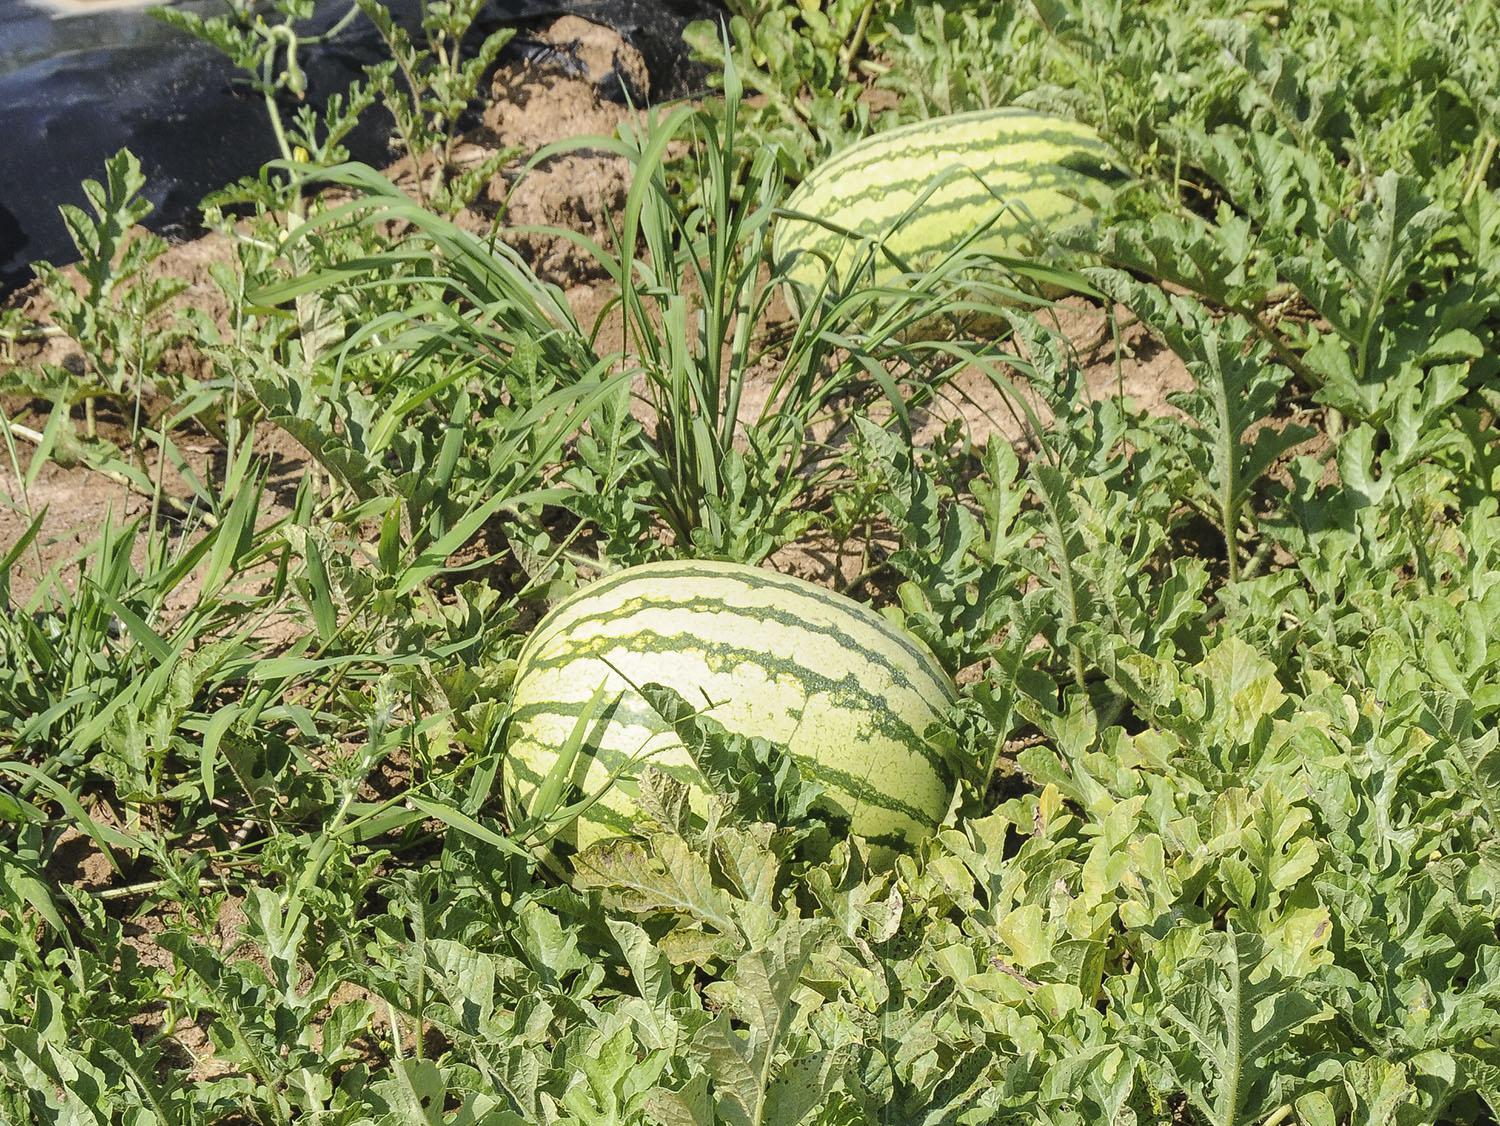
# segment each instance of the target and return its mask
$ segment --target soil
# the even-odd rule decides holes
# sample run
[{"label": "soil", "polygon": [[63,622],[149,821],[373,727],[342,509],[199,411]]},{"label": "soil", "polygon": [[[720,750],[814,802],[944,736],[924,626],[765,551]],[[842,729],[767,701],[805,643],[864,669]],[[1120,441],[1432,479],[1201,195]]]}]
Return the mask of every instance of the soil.
[{"label": "soil", "polygon": [[[613,287],[595,260],[578,249],[578,237],[607,243],[629,186],[629,163],[604,149],[604,140],[630,125],[651,94],[648,69],[640,52],[608,28],[568,15],[532,36],[547,49],[497,73],[478,125],[455,146],[455,162],[469,166],[509,149],[515,157],[458,221],[471,230],[488,233],[503,221],[503,233],[543,280],[561,287],[579,321],[587,326],[603,315],[599,345],[606,350],[622,342],[621,320],[608,310]],[[0,550],[14,542],[40,512],[41,531],[12,576],[12,597],[23,605],[40,578],[55,567],[65,585],[75,579],[67,565],[104,527],[148,515],[151,499],[94,468],[54,456],[33,467],[35,448],[23,435],[46,427],[48,403],[14,399],[0,405],[18,427],[14,460],[3,466],[4,496],[0,498]],[[1055,308],[1056,327],[1077,346],[1091,396],[1124,395],[1149,411],[1167,410],[1166,396],[1191,382],[1180,361],[1134,325],[1112,336],[1106,311],[1082,299],[1068,299]],[[931,440],[953,419],[962,418],[976,444],[995,438],[1025,443],[1028,415],[1015,402],[1019,394],[1034,418],[1047,422],[1045,401],[1021,382],[1001,387],[982,371],[959,372],[920,418],[919,437]],[[172,244],[151,270],[186,284],[173,306],[178,315],[199,317],[229,336],[228,305],[212,277],[213,268],[233,264],[234,244],[228,236],[214,233]],[[78,370],[83,357],[75,343],[50,326],[53,312],[41,287],[32,284],[9,301],[45,335],[0,343],[0,369],[54,366]],[[839,544],[812,538],[779,551],[774,562],[787,571],[840,586],[858,583],[874,552],[892,548],[877,541]],[[288,511],[299,479],[311,469],[308,454],[281,430],[265,425],[252,438],[271,470],[262,520],[275,520]],[[109,882],[108,865],[87,838],[64,838],[58,848],[58,874],[83,887]],[[215,376],[212,357],[185,339],[167,354],[165,373],[206,380]],[[208,480],[222,451],[209,435],[177,436],[192,473]],[[741,402],[747,420],[765,410],[774,370],[768,365],[753,376]],[[128,421],[100,411],[99,436],[124,444]],[[397,183],[414,190],[417,170],[400,159],[384,170]],[[173,470],[163,475],[165,492],[187,501],[191,491]],[[789,312],[779,297],[770,304],[768,328],[788,319]],[[538,150],[562,142],[564,149],[534,163]]]},{"label": "soil", "polygon": [[[569,15],[536,35],[556,49],[499,72],[480,122],[455,150],[459,163],[476,163],[505,148],[516,157],[458,221],[471,230],[489,232],[503,219],[507,237],[543,280],[561,287],[580,322],[588,327],[601,317],[600,346],[607,351],[622,341],[620,318],[610,310],[610,281],[570,235],[606,242],[629,188],[629,165],[586,138],[608,137],[633,120],[628,103],[645,104],[650,95],[648,71],[640,53],[610,30]],[[46,402],[0,401],[6,419],[22,427],[10,443],[15,457],[0,459],[0,556],[41,513],[40,533],[12,573],[11,599],[22,607],[51,571],[70,588],[77,580],[72,562],[107,525],[145,517],[152,501],[95,468],[51,458],[33,467],[35,448],[24,433],[46,428]],[[1059,304],[1056,325],[1077,347],[1089,395],[1101,398],[1123,395],[1150,412],[1169,410],[1167,396],[1190,385],[1189,375],[1175,355],[1157,346],[1137,325],[1112,334],[1107,311],[1078,298]],[[1007,388],[973,370],[960,372],[919,419],[919,438],[932,441],[951,419],[962,418],[976,444],[993,439],[1026,444],[1028,424],[1015,396],[1045,425],[1048,416],[1043,398],[1020,383]],[[207,320],[228,336],[227,305],[210,275],[216,265],[233,263],[234,246],[225,235],[212,234],[173,245],[153,267],[158,274],[187,282],[176,308]],[[875,535],[863,542],[837,543],[813,536],[778,551],[771,562],[781,570],[856,592],[870,580],[870,568],[896,546]],[[271,474],[261,521],[275,521],[289,510],[299,480],[314,468],[307,453],[282,431],[264,425],[252,438],[257,452],[268,457]],[[120,881],[92,840],[69,829],[56,848],[51,875],[63,883],[97,891]],[[7,367],[78,366],[82,355],[68,338],[55,333],[43,338],[0,344],[0,375]],[[125,933],[144,964],[166,968],[172,959],[155,941],[167,923],[158,910],[129,920]],[[182,1023],[171,1037],[194,1062],[193,1075],[204,1079],[224,1071],[203,1028]],[[193,474],[211,481],[222,450],[208,434],[177,436]],[[213,357],[184,342],[166,356],[167,371],[205,380],[214,376]],[[47,327],[53,310],[34,285],[11,299],[32,323]],[[765,410],[774,372],[767,367],[752,380],[741,403],[745,418]],[[243,902],[226,898],[215,937],[227,948],[244,927]],[[100,413],[100,436],[124,442],[127,421]],[[185,501],[192,495],[185,481],[170,469],[163,476],[165,491]],[[396,161],[386,174],[410,189],[416,176],[410,162]],[[528,167],[538,149],[569,139],[574,145]],[[778,299],[769,311],[772,322],[790,315]],[[185,602],[196,594],[189,585],[176,593]],[[272,621],[267,632],[291,628]]]},{"label": "soil", "polygon": [[[561,287],[580,322],[589,325],[609,303],[611,284],[593,257],[579,250],[577,237],[606,242],[629,187],[629,164],[588,139],[610,137],[630,122],[652,91],[642,54],[609,28],[567,15],[534,36],[550,48],[497,73],[479,123],[454,150],[458,164],[476,163],[505,148],[516,157],[458,220],[470,230],[488,233],[503,219],[505,235],[543,280]],[[0,548],[16,541],[38,511],[44,513],[40,533],[13,580],[13,596],[24,603],[41,575],[74,556],[93,539],[106,518],[117,522],[146,515],[150,500],[87,466],[47,461],[24,489],[19,475],[30,473],[31,445],[15,441],[16,463],[0,467]],[[1157,346],[1137,325],[1112,337],[1105,311],[1081,299],[1069,299],[1056,308],[1057,327],[1078,346],[1089,393],[1098,397],[1125,396],[1147,411],[1167,410],[1166,395],[1189,386],[1189,376],[1175,355]],[[920,419],[919,440],[933,440],[951,419],[962,418],[976,444],[994,437],[1025,444],[1028,414],[1016,404],[1018,391],[1034,418],[1047,422],[1046,404],[1020,381],[1001,387],[986,373],[970,370],[958,373]],[[188,284],[176,305],[228,331],[225,302],[209,271],[233,260],[231,239],[216,233],[174,244],[152,269]],[[285,514],[297,479],[309,469],[307,453],[280,431],[266,426],[255,435],[256,448],[274,457],[267,521]],[[777,559],[796,573],[838,583],[854,579],[860,557],[832,559],[827,546],[809,543],[784,550]],[[65,336],[12,344],[0,364],[77,366],[82,356]],[[199,379],[212,377],[212,360],[188,342],[169,352],[166,368]],[[8,418],[36,431],[44,428],[46,403],[0,402]],[[31,322],[46,326],[52,311],[35,284],[12,298]],[[741,413],[749,418],[764,409],[772,372],[768,369],[745,390]],[[205,434],[185,449],[195,473],[207,472],[217,449]],[[620,318],[607,313],[600,331],[602,348],[620,342]],[[415,178],[409,161],[395,161],[385,171],[409,190]],[[563,150],[529,167],[538,149],[567,141]],[[186,499],[187,486],[169,470],[166,490]],[[770,311],[773,319],[787,316],[779,300]]]}]

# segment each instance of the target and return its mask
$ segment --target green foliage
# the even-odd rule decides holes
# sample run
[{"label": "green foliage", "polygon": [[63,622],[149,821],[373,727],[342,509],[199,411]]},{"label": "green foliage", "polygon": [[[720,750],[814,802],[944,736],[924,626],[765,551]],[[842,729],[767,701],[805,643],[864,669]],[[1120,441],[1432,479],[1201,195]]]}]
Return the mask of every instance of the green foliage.
[{"label": "green foliage", "polygon": [[[1500,471],[1497,13],[1484,4],[1157,2],[747,4],[695,45],[723,61],[724,101],[655,113],[618,137],[577,141],[624,158],[633,179],[609,240],[581,246],[612,280],[615,304],[589,326],[502,241],[469,234],[450,214],[478,181],[451,167],[453,126],[503,37],[469,43],[474,7],[428,5],[420,38],[385,27],[395,61],[317,121],[300,108],[301,1],[216,17],[170,14],[254,75],[287,158],[221,196],[247,213],[210,216],[237,249],[215,275],[225,316],[175,315],[176,280],[157,281],[135,159],[117,155],[67,220],[81,255],[76,276],[44,268],[55,323],[83,352],[82,368],[9,373],[6,387],[56,403],[47,421],[4,429],[18,533],[0,548],[0,1121],[561,1124],[1186,1123],[1219,1126],[1486,1123],[1500,1112]],[[645,770],[639,831],[578,854],[570,886],[538,867],[543,847],[578,809],[563,769],[542,806],[508,823],[497,794],[514,656],[541,608],[592,573],[657,555],[817,559],[829,536],[861,542],[854,583],[959,674],[963,697],[935,739],[967,768],[953,814],[935,839],[876,873],[781,746],[727,734],[670,691],[642,688],[696,757],[713,797],[697,818],[680,783]],[[846,139],[894,120],[1010,101],[1061,107],[1099,127],[1139,173],[1095,234],[1047,252],[1085,275],[1113,325],[1134,318],[1178,361],[1186,389],[1146,414],[1060,331],[1068,314],[942,266],[879,291],[854,286],[784,320],[766,242],[787,181]],[[105,473],[152,503],[68,546],[35,500],[50,458]],[[398,114],[423,177],[418,199],[340,156],[342,132],[379,97]],[[976,379],[1005,400],[1022,430],[1014,443],[931,418]],[[71,406],[96,400],[128,418],[118,444],[72,436]],[[265,450],[284,439],[306,452],[289,487]],[[190,380],[163,360],[187,339],[204,362]],[[0,339],[17,348],[38,334],[8,315]]]},{"label": "green foliage", "polygon": [[806,173],[809,159],[821,156],[862,132],[869,113],[860,103],[854,68],[880,0],[830,0],[826,3],[788,4],[773,0],[741,0],[730,5],[732,16],[726,25],[704,20],[691,25],[685,34],[687,44],[731,83],[736,79],[765,102],[762,107],[747,110],[747,130],[766,152],[775,153],[795,179]]},{"label": "green foliage", "polygon": [[[776,835],[777,847],[786,851],[797,843],[826,829],[815,803],[825,787],[805,774],[784,748],[764,740],[726,732],[718,722],[693,710],[679,695],[659,685],[643,685],[642,692],[648,703],[667,723],[688,750],[708,786],[741,819],[786,827]],[[676,826],[680,821],[680,806],[671,821]]]},{"label": "green foliage", "polygon": [[[771,257],[771,221],[783,188],[773,149],[742,156],[739,79],[733,68],[725,74],[729,92],[722,113],[677,111],[613,148],[630,160],[634,174],[614,251],[592,248],[619,289],[618,308],[625,323],[623,363],[645,383],[641,395],[656,421],[654,434],[634,426],[635,444],[643,448],[633,467],[641,475],[640,508],[670,529],[679,548],[704,557],[757,562],[810,526],[809,498],[830,468],[813,435],[831,422],[835,403],[846,409],[883,398],[898,413],[924,397],[920,377],[935,368],[932,346],[918,326],[949,299],[934,293],[945,279],[936,276],[874,313],[888,293],[854,287],[807,309],[788,328],[789,339],[769,341],[761,333],[783,273]],[[693,155],[695,192],[685,197],[667,176],[665,153],[685,141]],[[605,528],[614,542],[643,539],[639,515],[635,529]],[[617,475],[623,467],[615,461],[589,464],[597,480]],[[847,328],[868,316],[872,323],[851,342]],[[599,432],[610,433],[618,419],[607,415]],[[892,370],[911,373],[898,386]],[[746,399],[753,389],[761,392],[758,405]],[[597,482],[587,492],[604,495]]]},{"label": "green foliage", "polygon": [[423,4],[421,27],[424,42],[415,44],[407,30],[395,23],[389,10],[377,0],[357,0],[358,9],[376,26],[392,57],[369,70],[369,86],[392,116],[403,150],[413,160],[417,198],[444,213],[453,213],[465,206],[516,153],[501,149],[461,175],[455,175],[451,160],[461,114],[480,96],[482,82],[515,32],[509,28],[496,29],[471,50],[464,45],[482,6],[482,0],[462,0]]},{"label": "green foliage", "polygon": [[[304,103],[309,82],[299,60],[304,49],[334,40],[358,13],[356,4],[320,34],[310,35],[304,26],[316,15],[316,0],[276,0],[266,8],[249,0],[225,0],[226,13],[207,16],[185,8],[164,6],[152,9],[155,17],[219,50],[245,77],[252,89],[261,95],[269,124],[283,160],[311,159],[319,163],[333,163],[345,158],[342,142],[358,123],[359,116],[373,103],[373,92],[367,83],[357,82],[349,90],[331,92],[321,116]],[[218,194],[223,202],[256,202],[268,206],[296,206],[302,185],[298,177],[274,181],[264,175]]]},{"label": "green foliage", "polygon": [[94,437],[94,397],[135,398],[135,411],[141,411],[141,396],[176,391],[158,376],[163,356],[182,336],[169,307],[186,286],[184,281],[157,276],[150,267],[167,251],[163,240],[136,227],[152,208],[140,195],[146,183],[136,156],[123,149],[106,163],[104,181],[86,180],[83,187],[92,215],[73,205],[62,205],[61,212],[78,255],[77,267],[81,288],[56,266],[40,261],[34,267],[55,309],[53,320],[82,351],[84,371],[80,374],[49,365],[40,373],[22,374],[20,389],[48,395],[63,412],[81,400],[89,402],[89,437]]},{"label": "green foliage", "polygon": [[1190,425],[1183,427],[1173,419],[1160,420],[1165,439],[1185,455],[1197,500],[1224,538],[1229,580],[1238,581],[1241,572],[1240,545],[1242,523],[1254,528],[1248,503],[1260,479],[1291,449],[1315,434],[1313,428],[1269,419],[1291,374],[1272,360],[1270,347],[1254,337],[1251,326],[1243,321],[1218,323],[1203,305],[1194,300],[1168,296],[1156,287],[1143,285],[1120,273],[1095,272],[1094,279],[1105,293],[1131,308],[1183,358],[1195,382],[1192,393],[1174,395],[1169,400],[1186,414]]},{"label": "green foliage", "polygon": [[[926,400],[950,358],[940,314],[989,307],[986,299],[959,305],[957,259],[903,291],[852,286],[805,310],[782,337],[766,339],[763,326],[781,276],[770,261],[770,223],[782,185],[771,154],[740,155],[737,93],[722,116],[682,108],[649,120],[638,136],[571,140],[541,151],[535,161],[582,145],[618,154],[631,164],[634,178],[612,247],[559,230],[597,260],[620,291],[589,329],[578,324],[561,294],[539,282],[512,250],[411,205],[392,185],[360,165],[328,169],[324,178],[363,191],[363,198],[307,222],[295,236],[329,255],[328,269],[259,292],[261,301],[282,302],[316,292],[336,305],[377,286],[394,293],[436,284],[476,310],[462,313],[434,300],[411,301],[348,333],[341,352],[357,365],[418,346],[420,360],[431,363],[443,349],[456,350],[463,363],[493,370],[495,354],[505,357],[504,374],[484,386],[505,399],[480,412],[482,419],[504,418],[520,383],[525,401],[559,385],[592,395],[588,423],[557,500],[596,528],[612,562],[636,562],[661,552],[654,531],[665,527],[679,553],[755,563],[804,532],[817,520],[810,502],[835,465],[814,435],[836,423],[836,410],[882,401],[899,417]],[[327,235],[353,220],[365,231],[400,218],[414,227],[405,248],[344,261]],[[696,153],[698,190],[685,196],[667,176],[666,152],[681,143]],[[624,324],[621,348],[602,351],[603,324],[616,309]],[[305,388],[274,391],[276,419]],[[626,391],[629,382],[653,424],[628,413]],[[400,402],[432,406],[439,399],[423,390]],[[433,278],[431,254],[416,245],[430,246],[443,266]],[[459,377],[452,362],[443,367],[445,385]],[[371,350],[365,343],[378,332],[389,341]],[[760,403],[746,398],[753,381],[759,382]],[[322,432],[345,430],[326,420],[315,424]],[[369,428],[374,433],[395,434],[395,425]],[[607,387],[598,374],[616,370]],[[981,359],[994,349],[974,346]]]}]

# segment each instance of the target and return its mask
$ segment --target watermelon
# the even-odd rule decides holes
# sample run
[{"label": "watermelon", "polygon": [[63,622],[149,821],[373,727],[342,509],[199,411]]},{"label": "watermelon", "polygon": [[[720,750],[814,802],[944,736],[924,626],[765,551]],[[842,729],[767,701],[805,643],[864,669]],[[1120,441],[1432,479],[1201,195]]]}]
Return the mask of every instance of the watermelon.
[{"label": "watermelon", "polygon": [[[914,270],[926,269],[952,252],[981,225],[991,223],[969,246],[969,250],[1014,257],[1031,253],[1038,230],[1058,230],[1089,220],[1096,204],[1121,177],[1107,144],[1089,127],[1063,117],[1014,107],[937,117],[875,135],[846,148],[813,170],[788,198],[784,210],[806,216],[787,215],[778,221],[772,249],[792,285],[816,292],[832,267],[837,282],[848,283],[847,273],[861,263],[872,263],[874,284],[888,284],[903,272],[900,262]],[[869,256],[867,239],[883,239],[884,252]]]},{"label": "watermelon", "polygon": [[514,822],[531,813],[541,784],[601,686],[613,708],[606,721],[595,720],[569,779],[581,794],[603,793],[558,839],[575,850],[629,829],[637,815],[638,777],[647,764],[690,785],[696,810],[707,809],[703,780],[684,745],[631,685],[661,684],[696,706],[712,702],[705,714],[731,732],[779,742],[825,789],[823,803],[871,845],[871,859],[880,864],[935,830],[947,812],[956,786],[956,773],[927,735],[956,697],[953,682],[920,643],[863,604],[802,580],[741,564],[691,561],[634,566],[584,588],[554,608],[531,633],[518,659],[506,747],[506,801]]}]

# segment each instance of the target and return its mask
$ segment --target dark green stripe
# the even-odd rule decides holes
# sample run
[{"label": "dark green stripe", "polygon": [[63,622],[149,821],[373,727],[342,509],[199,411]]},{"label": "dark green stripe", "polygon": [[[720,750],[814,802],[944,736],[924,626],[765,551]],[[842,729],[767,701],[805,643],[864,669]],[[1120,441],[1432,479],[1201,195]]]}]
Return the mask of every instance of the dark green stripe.
[{"label": "dark green stripe", "polygon": [[910,850],[912,843],[909,839],[899,834],[893,833],[889,834],[881,834],[863,838],[870,846],[901,852],[906,852]]},{"label": "dark green stripe", "polygon": [[[583,815],[585,819],[598,822],[619,830],[627,830],[634,824],[631,818],[603,804],[603,793]],[[638,769],[651,765],[686,785],[701,790],[704,782],[693,768],[663,766],[650,760],[637,763]],[[505,769],[535,789],[541,786],[544,778],[521,759],[508,756]],[[634,801],[640,796],[635,774],[623,773],[614,778],[608,789],[617,789]],[[619,752],[612,752],[613,761],[607,761],[606,756],[610,752],[601,752],[598,759],[606,769],[613,770],[627,757]],[[577,798],[564,798],[564,804],[587,795],[589,790],[577,792]]]},{"label": "dark green stripe", "polygon": [[[905,814],[921,825],[935,828],[938,822],[922,811],[903,808],[904,804],[882,792],[871,790],[867,783],[853,781],[838,783],[831,775],[836,772],[824,771],[825,779],[835,792],[844,792],[846,786],[855,786],[864,793],[848,792],[862,805]],[[635,827],[636,821],[597,800],[582,817],[620,833],[627,833]],[[884,833],[863,838],[871,845],[901,852],[909,849],[911,842],[900,833]],[[541,777],[519,762],[510,765],[517,775],[534,786],[540,785]],[[638,787],[634,780],[622,776],[616,779],[615,786],[634,800],[638,798]],[[702,789],[701,780],[679,777],[680,782]]]},{"label": "dark green stripe", "polygon": [[[797,762],[811,772],[831,782],[837,777],[836,787],[869,802],[872,796],[880,798],[872,803],[885,808],[908,813],[925,823],[931,820],[927,815],[904,805],[883,791],[875,790],[854,775],[803,755],[793,755]],[[606,769],[613,770],[623,765],[639,769],[651,765],[690,785],[701,785],[694,768],[683,765],[663,764],[659,753],[639,759],[636,754],[616,748],[590,745],[592,754]],[[524,734],[524,724],[535,717],[555,714],[563,718],[575,718],[589,704],[585,703],[552,705],[541,703],[526,706],[513,713],[513,729],[522,733],[519,737],[540,746],[537,742]],[[657,714],[647,706],[646,710],[654,721],[641,724],[660,732],[667,730]],[[943,771],[938,774],[943,785],[951,785],[952,779]]]},{"label": "dark green stripe", "polygon": [[[611,717],[611,722],[644,727],[660,731],[667,730],[659,714],[635,693],[626,691],[622,696]],[[539,716],[555,715],[576,720],[590,705],[591,701],[564,702],[541,701],[512,709],[510,715],[512,724],[523,724]]]},{"label": "dark green stripe", "polygon": [[616,831],[622,835],[627,833],[633,828],[635,823],[633,819],[613,809],[596,802],[582,815],[582,819],[598,823]]},{"label": "dark green stripe", "polygon": [[[823,763],[796,756],[798,762],[837,793],[853,799],[859,804],[902,814],[922,825],[936,824],[931,815],[891,794],[877,789],[866,779]],[[636,760],[632,755],[608,748],[597,748],[597,760],[609,771],[625,768],[617,783],[634,798],[637,791],[625,785],[627,779],[634,779],[645,766],[652,765],[687,785],[702,788],[703,782],[696,769],[685,766],[665,766],[651,760]]]},{"label": "dark green stripe", "polygon": [[[728,606],[719,598],[707,596],[679,599],[664,595],[658,598],[644,595],[625,606],[575,618],[569,624],[570,630],[583,626],[628,623],[636,614],[662,609],[704,613],[720,620],[725,617],[742,618],[751,622],[769,622],[830,640],[885,671],[897,685],[910,691],[926,702],[935,713],[939,710],[930,702],[930,692],[917,685],[899,665],[862,647],[854,636],[834,625],[815,625],[791,611],[775,607],[749,609]],[[881,636],[901,646],[927,675],[929,689],[936,689],[946,701],[953,699],[947,687],[928,667],[929,660],[911,643],[882,630]],[[798,669],[805,668],[794,658],[779,658],[763,652],[756,663],[768,668],[780,668],[788,661]],[[719,643],[713,636],[697,635],[704,648],[718,647]],[[628,637],[614,638],[617,644],[628,644]],[[535,664],[529,664],[518,671],[518,678]]]},{"label": "dark green stripe", "polygon": [[[1019,221],[1024,218],[1025,211],[1012,205],[1012,200],[1021,194],[1041,190],[1055,190],[1063,186],[1080,183],[1082,178],[1076,173],[1061,169],[1056,175],[1007,188],[992,188],[974,178],[968,178],[975,188],[971,193],[960,197],[942,199],[939,205],[932,205],[931,200],[911,216],[922,224],[933,223],[945,215],[971,207],[991,204],[998,218],[992,229],[1004,230],[1007,215]],[[853,241],[850,237],[805,220],[792,219],[783,223],[780,230],[785,232],[788,242],[805,228],[812,237],[796,239],[796,249],[819,250]],[[866,217],[848,228],[856,234],[868,237],[888,230],[902,217],[903,211],[880,217]],[[860,196],[850,196],[847,201],[835,199],[821,216],[832,222],[834,213],[846,203],[860,200]],[[902,233],[916,229],[916,222],[901,226]],[[930,179],[920,182],[923,188],[933,183]],[[913,204],[920,192],[912,191]],[[939,242],[928,245],[935,248],[944,245]]]},{"label": "dark green stripe", "polygon": [[[970,113],[912,123],[862,138],[834,154],[815,171],[863,156],[869,151],[887,143],[911,140],[918,142],[908,147],[907,152],[915,156],[942,147],[944,139],[963,133],[976,124],[989,130],[987,145],[1035,140],[1084,146],[1105,147],[1103,139],[1087,125],[1070,119],[1035,111],[979,111]],[[987,142],[972,142],[964,147],[984,147]]]},{"label": "dark green stripe", "polygon": [[886,791],[876,790],[868,780],[829,766],[823,763],[809,763],[809,770],[832,791],[854,798],[859,805],[869,806],[904,815],[921,825],[934,826],[937,822],[933,816]]},{"label": "dark green stripe", "polygon": [[[862,621],[902,649],[927,673],[936,689],[948,700],[955,698],[952,687],[933,657],[910,637],[868,606],[811,583],[761,568],[735,568],[725,571],[711,570],[690,562],[650,564],[628,570],[590,585],[559,605],[540,622],[524,647],[518,665],[518,673],[527,666],[527,651],[545,643],[543,636],[552,621],[563,613],[584,603],[591,597],[605,594],[636,579],[653,578],[689,578],[710,581],[734,581],[747,590],[775,589],[794,594],[838,613],[848,614]],[[736,614],[752,620],[763,610],[732,610],[724,605],[721,612]],[[618,613],[629,612],[623,606]]]},{"label": "dark green stripe", "polygon": [[[956,160],[973,153],[992,153],[994,158],[988,167],[1025,167],[1038,162],[1017,160],[1007,164],[1001,148],[1033,144],[1046,144],[1096,155],[1102,163],[1113,164],[1112,155],[1107,145],[1095,138],[1054,131],[1021,132],[997,135],[960,145],[939,143],[940,134],[934,135],[930,145],[895,153],[863,152],[861,144],[846,149],[812,171],[788,200],[788,206],[794,205],[796,199],[826,187],[830,180],[863,179],[862,195],[896,189],[900,184],[870,183],[869,170],[898,161],[927,155],[933,163]],[[895,134],[880,134],[871,140],[883,141]],[[1057,159],[1047,159],[1045,163],[1057,163]],[[1063,155],[1062,160],[1072,159],[1071,155]]]},{"label": "dark green stripe", "polygon": [[[645,654],[679,652],[689,648],[701,649],[709,666],[717,671],[728,671],[729,664],[747,663],[774,670],[775,666],[767,664],[765,651],[718,642],[709,642],[698,634],[663,634],[639,629],[627,637],[606,637],[594,639],[591,643],[574,645],[556,658],[531,662],[521,675],[535,671],[562,668],[579,659],[595,659],[615,648],[628,647],[632,652]],[[951,772],[944,757],[906,722],[892,711],[887,701],[865,689],[853,671],[837,680],[797,664],[797,678],[812,689],[829,694],[837,704],[863,717],[873,730],[923,758],[945,783],[951,779]]]}]

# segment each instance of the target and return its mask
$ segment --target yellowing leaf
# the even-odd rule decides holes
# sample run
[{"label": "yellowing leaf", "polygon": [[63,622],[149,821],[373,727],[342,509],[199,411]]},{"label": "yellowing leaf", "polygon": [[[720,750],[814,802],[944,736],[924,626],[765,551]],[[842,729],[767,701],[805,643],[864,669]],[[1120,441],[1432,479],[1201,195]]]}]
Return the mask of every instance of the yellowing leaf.
[{"label": "yellowing leaf", "polygon": [[1052,947],[1053,936],[1040,907],[1035,905],[1025,905],[1011,912],[1000,921],[998,928],[1000,936],[1012,952],[1018,964],[1024,968],[1032,967],[1050,959]]},{"label": "yellowing leaf", "polygon": [[1275,664],[1239,638],[1230,635],[1211,651],[1195,669],[1210,706],[1210,718],[1229,741],[1242,744],[1250,742],[1257,724],[1275,713],[1287,697],[1277,677]]}]

